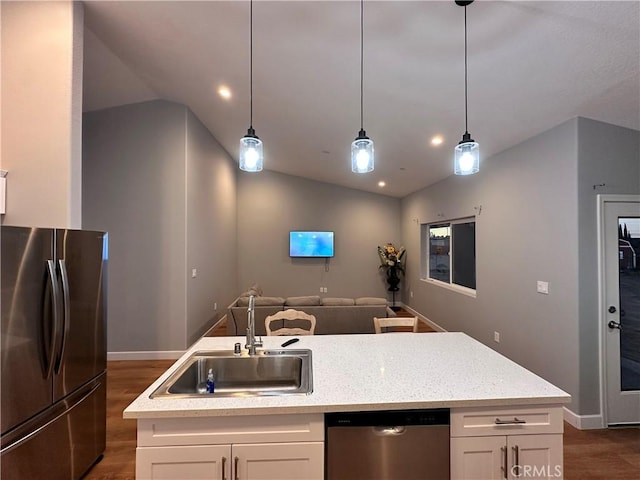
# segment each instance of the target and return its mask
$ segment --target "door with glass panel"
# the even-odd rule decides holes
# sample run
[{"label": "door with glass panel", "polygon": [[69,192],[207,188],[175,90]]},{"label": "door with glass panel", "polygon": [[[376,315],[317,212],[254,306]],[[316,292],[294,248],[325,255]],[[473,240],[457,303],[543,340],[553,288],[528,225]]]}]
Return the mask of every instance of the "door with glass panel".
[{"label": "door with glass panel", "polygon": [[601,306],[604,310],[601,316],[604,321],[603,330],[604,334],[607,413],[607,424],[640,423],[640,197],[620,197],[621,201],[605,199],[602,203],[603,254],[603,301]]}]

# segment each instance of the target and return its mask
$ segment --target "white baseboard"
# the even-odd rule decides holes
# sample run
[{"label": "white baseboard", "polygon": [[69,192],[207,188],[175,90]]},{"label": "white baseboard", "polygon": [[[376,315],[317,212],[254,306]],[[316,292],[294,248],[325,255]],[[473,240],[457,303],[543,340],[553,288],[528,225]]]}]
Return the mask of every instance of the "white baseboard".
[{"label": "white baseboard", "polygon": [[212,332],[219,326],[225,322],[226,322],[227,318],[227,314],[225,314],[216,322],[205,332],[203,336],[208,336]]},{"label": "white baseboard", "polygon": [[563,407],[564,413],[564,420],[574,427],[580,430],[599,429],[606,428],[603,417],[599,414],[593,415],[578,415],[566,407]]},{"label": "white baseboard", "polygon": [[[181,357],[186,351],[132,351],[130,352],[107,352],[107,361],[130,360],[175,360]],[[205,332],[203,336],[206,336],[226,320],[227,315],[225,314],[212,326]]]},{"label": "white baseboard", "polygon": [[181,357],[186,351],[134,351],[132,352],[107,352],[107,361],[132,360],[175,360]]},{"label": "white baseboard", "polygon": [[423,322],[433,329],[439,332],[446,332],[446,330],[437,324],[426,317],[405,304],[401,303],[400,306],[407,311],[416,316]]}]

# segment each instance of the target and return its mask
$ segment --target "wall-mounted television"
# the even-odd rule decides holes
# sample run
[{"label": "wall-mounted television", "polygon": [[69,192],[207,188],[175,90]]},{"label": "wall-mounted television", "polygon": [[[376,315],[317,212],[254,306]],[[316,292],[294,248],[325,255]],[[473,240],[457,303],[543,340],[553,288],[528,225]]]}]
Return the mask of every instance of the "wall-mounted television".
[{"label": "wall-mounted television", "polygon": [[334,232],[328,231],[290,231],[290,257],[334,257]]}]

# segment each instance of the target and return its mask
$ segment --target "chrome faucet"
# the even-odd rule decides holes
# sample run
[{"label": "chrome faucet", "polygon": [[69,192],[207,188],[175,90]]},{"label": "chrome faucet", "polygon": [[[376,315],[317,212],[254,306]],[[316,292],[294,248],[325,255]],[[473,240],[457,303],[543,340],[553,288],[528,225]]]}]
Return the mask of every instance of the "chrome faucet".
[{"label": "chrome faucet", "polygon": [[261,341],[256,340],[255,333],[255,296],[251,295],[249,298],[248,310],[247,311],[248,317],[246,339],[246,343],[245,348],[247,348],[250,355],[256,355],[256,348],[263,345]]}]

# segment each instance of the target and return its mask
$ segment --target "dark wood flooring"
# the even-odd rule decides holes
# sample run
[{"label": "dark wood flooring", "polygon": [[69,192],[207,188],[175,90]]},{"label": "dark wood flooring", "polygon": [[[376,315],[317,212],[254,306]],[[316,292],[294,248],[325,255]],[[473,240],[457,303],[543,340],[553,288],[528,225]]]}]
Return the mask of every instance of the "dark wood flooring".
[{"label": "dark wood flooring", "polygon": [[[122,419],[122,411],[132,401],[174,362],[169,360],[153,360],[149,361],[108,361],[107,377],[108,381],[107,402],[107,445],[104,458],[89,471],[85,480],[133,480],[135,475],[136,421]],[[640,480],[640,427],[580,431],[565,423],[564,448],[564,460],[565,480]],[[221,326],[209,335],[221,335],[226,331],[226,327]]]}]

